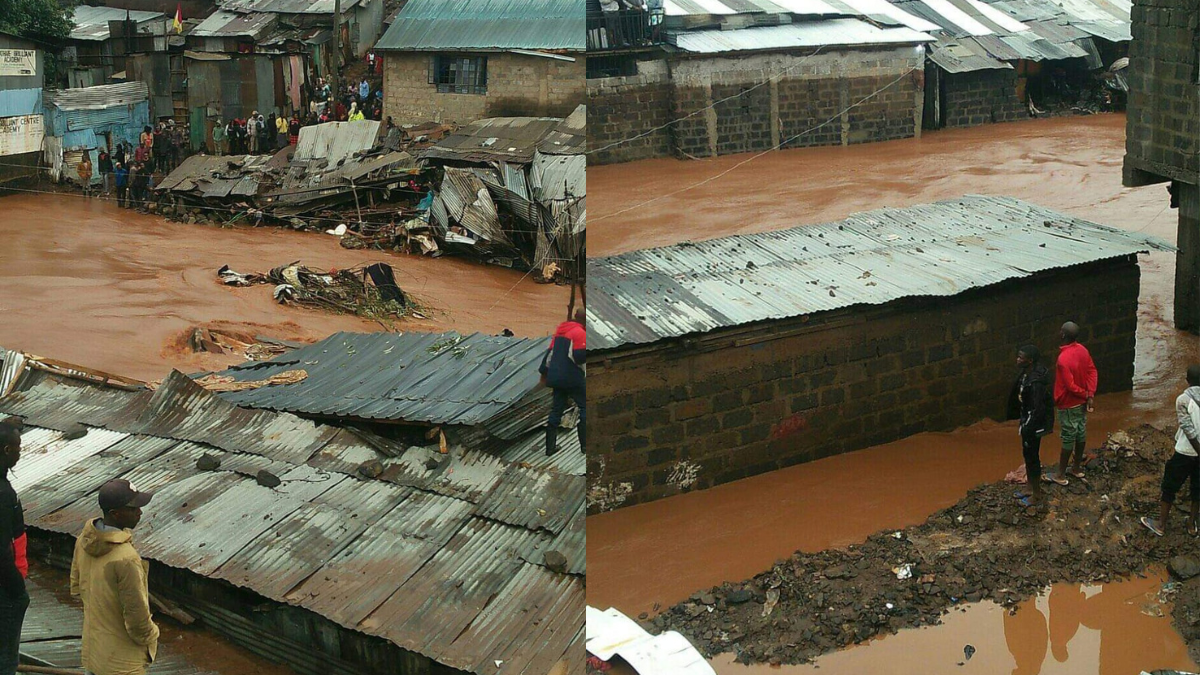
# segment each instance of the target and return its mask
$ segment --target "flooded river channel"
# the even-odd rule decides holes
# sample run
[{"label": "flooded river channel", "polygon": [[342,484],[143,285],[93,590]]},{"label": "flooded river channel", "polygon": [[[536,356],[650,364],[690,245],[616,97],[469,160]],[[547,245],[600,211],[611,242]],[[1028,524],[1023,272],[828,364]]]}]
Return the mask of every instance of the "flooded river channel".
[{"label": "flooded river channel", "polygon": [[[657,160],[588,169],[593,214],[589,255],[604,255],[682,241],[826,222],[874,208],[911,205],[975,193],[1013,196],[1112,226],[1145,232],[1175,241],[1176,216],[1161,185],[1127,190],[1120,185],[1125,123],[1122,115],[1042,120],[929,133],[920,139],[848,147],[792,150],[764,156],[692,191],[679,190],[729,169],[747,156],[694,161]],[[852,544],[879,530],[912,525],[961,499],[973,485],[998,480],[1022,463],[1015,426],[984,422],[956,432],[918,435],[900,441],[594,517],[588,518],[588,604],[602,608],[614,606],[632,616],[670,606],[702,588],[750,577],[797,550],[812,551]],[[1169,619],[1145,615],[1140,598],[1159,589],[1153,578],[1086,589],[1053,590],[1012,617],[994,605],[981,604],[948,616],[944,625],[901,633],[818,659],[821,668],[748,669],[723,658],[714,662],[721,675],[775,672],[875,673],[981,673],[1137,675],[1140,669],[1192,666]],[[1171,328],[1174,262],[1170,254],[1142,256],[1142,279],[1134,391],[1100,397],[1088,427],[1091,443],[1100,443],[1106,433],[1137,423],[1173,424],[1173,399],[1183,385],[1183,369],[1200,358],[1198,338]],[[1064,646],[1053,646],[1056,629],[1055,599],[1074,598],[1084,616]],[[977,656],[959,668],[967,643],[977,646]],[[1043,445],[1044,463],[1057,453],[1053,442]],[[1031,617],[1050,610],[1048,629]]]},{"label": "flooded river channel", "polygon": [[522,336],[548,335],[565,316],[569,288],[537,284],[515,271],[449,258],[433,259],[379,251],[342,249],[334,236],[268,227],[227,229],[176,223],[122,209],[99,199],[88,200],[74,194],[50,195],[11,194],[0,198],[0,288],[0,345],[143,380],[161,378],[172,368],[190,371],[221,367],[244,360],[237,356],[196,355],[181,346],[194,326],[229,327],[254,335],[306,341],[320,339],[338,331],[383,331],[376,321],[279,305],[273,301],[271,285],[232,289],[218,283],[215,271],[225,264],[240,272],[262,272],[296,261],[317,269],[345,268],[383,260],[394,267],[398,284],[428,309],[429,320],[403,320],[397,329],[498,333],[507,328]]}]

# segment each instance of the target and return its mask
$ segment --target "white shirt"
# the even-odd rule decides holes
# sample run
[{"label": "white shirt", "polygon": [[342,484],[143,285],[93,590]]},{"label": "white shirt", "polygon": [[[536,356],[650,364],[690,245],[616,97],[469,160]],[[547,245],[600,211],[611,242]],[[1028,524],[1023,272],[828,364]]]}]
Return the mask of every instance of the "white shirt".
[{"label": "white shirt", "polygon": [[1200,407],[1194,398],[1186,391],[1176,399],[1176,412],[1181,424],[1177,432],[1175,451],[1182,455],[1191,456],[1197,456],[1197,452],[1191,444],[1184,430],[1185,426],[1190,417],[1192,431],[1200,430]]}]

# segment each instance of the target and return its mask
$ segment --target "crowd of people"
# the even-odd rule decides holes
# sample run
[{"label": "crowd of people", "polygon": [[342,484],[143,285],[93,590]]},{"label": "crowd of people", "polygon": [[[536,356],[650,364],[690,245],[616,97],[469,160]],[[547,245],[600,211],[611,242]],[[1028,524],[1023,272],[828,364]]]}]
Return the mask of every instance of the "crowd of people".
[{"label": "crowd of people", "polygon": [[[148,202],[156,175],[162,176],[175,169],[187,155],[188,135],[186,127],[177,124],[171,119],[152,126],[145,126],[139,136],[136,148],[125,142],[118,142],[110,153],[107,147],[99,147],[94,165],[89,151],[83,152],[75,170],[85,196],[99,195],[108,198],[115,197],[119,207],[143,210]],[[99,178],[99,187],[94,186],[95,178]]]}]

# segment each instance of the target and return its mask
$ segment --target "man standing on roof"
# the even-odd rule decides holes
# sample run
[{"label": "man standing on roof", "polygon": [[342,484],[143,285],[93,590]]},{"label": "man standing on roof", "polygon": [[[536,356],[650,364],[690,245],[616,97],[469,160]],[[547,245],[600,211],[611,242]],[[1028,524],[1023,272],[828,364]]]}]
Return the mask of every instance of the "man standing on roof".
[{"label": "man standing on roof", "polygon": [[1078,342],[1079,326],[1069,321],[1062,325],[1060,333],[1061,346],[1056,365],[1054,388],[1054,399],[1061,425],[1062,450],[1057,475],[1044,479],[1064,486],[1068,484],[1067,465],[1074,455],[1070,475],[1080,479],[1084,477],[1081,466],[1086,443],[1086,428],[1087,414],[1093,411],[1093,402],[1098,383],[1098,372],[1088,350]]},{"label": "man standing on roof", "polygon": [[22,505],[7,475],[20,459],[21,438],[16,426],[8,422],[0,423],[0,675],[14,675],[18,666],[20,642],[23,622],[29,603],[25,582],[28,572],[26,553],[26,538]]},{"label": "man standing on roof", "polygon": [[539,369],[547,385],[553,389],[552,403],[547,424],[546,455],[551,456],[557,452],[557,432],[569,399],[574,401],[579,413],[577,430],[581,451],[585,451],[585,426],[586,416],[585,375],[586,351],[585,310],[581,307],[575,310],[573,318],[559,325],[555,332],[548,350]]},{"label": "man standing on roof", "polygon": [[114,479],[99,488],[99,503],[103,516],[88,521],[76,542],[70,577],[71,594],[81,598],[84,608],[82,655],[83,666],[91,675],[143,675],[156,657],[160,630],[152,619],[149,603],[148,568],[132,545],[132,531],[140,521],[143,507],[151,501],[151,494],[138,491],[128,480]]}]

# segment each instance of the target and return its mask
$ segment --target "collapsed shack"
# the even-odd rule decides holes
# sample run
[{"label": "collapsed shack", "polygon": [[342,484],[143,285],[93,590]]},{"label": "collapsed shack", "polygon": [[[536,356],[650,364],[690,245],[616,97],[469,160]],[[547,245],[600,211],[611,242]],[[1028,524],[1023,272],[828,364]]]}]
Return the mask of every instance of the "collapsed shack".
[{"label": "collapsed shack", "polygon": [[[1200,560],[1196,558],[1195,537],[1186,532],[1184,512],[1176,514],[1174,531],[1160,539],[1139,524],[1139,517],[1158,510],[1159,476],[1175,442],[1170,434],[1147,425],[1113,434],[1102,447],[1088,453],[1085,480],[1072,480],[1068,487],[1048,486],[1048,509],[1041,511],[1017,502],[1012,483],[998,482],[972,489],[961,501],[931,516],[923,524],[874,534],[862,543],[843,549],[796,553],[753,578],[699,591],[649,622],[653,632],[672,629],[684,634],[708,657],[734,652],[741,663],[801,663],[831,651],[903,629],[936,624],[954,607],[989,599],[1010,609],[1054,583],[1099,583],[1143,573],[1152,565],[1164,565],[1181,581],[1173,611],[1176,626],[1187,641],[1193,658],[1200,654]],[[1175,508],[1187,509],[1184,499]]]},{"label": "collapsed shack", "polygon": [[[23,496],[33,554],[58,565],[68,564],[75,536],[86,519],[95,515],[96,492],[106,480],[122,476],[157,495],[139,530],[139,550],[150,563],[150,588],[215,632],[302,675],[381,675],[399,672],[540,675],[549,672],[582,673],[584,554],[582,452],[545,458],[525,434],[489,445],[422,440],[420,444],[339,426],[319,424],[290,414],[240,408],[176,371],[154,389],[104,386],[101,377],[54,372],[0,351],[3,374],[13,392],[0,399],[0,415],[23,419],[23,463],[13,483]],[[470,355],[443,354],[444,361],[466,365],[427,372],[426,381],[461,385],[473,395],[455,403],[435,396],[402,401],[408,415],[438,417],[431,409],[459,410],[465,425],[505,406],[486,403],[488,377]],[[515,357],[524,341],[491,338],[498,351]],[[523,378],[508,390],[509,395],[524,401]],[[524,372],[527,363],[514,359],[505,373]],[[464,369],[479,375],[464,381]]]},{"label": "collapsed shack", "polygon": [[581,105],[567,119],[514,117],[479,120],[464,127],[422,153],[424,163],[442,168],[442,179],[430,208],[429,224],[432,234],[450,250],[476,255],[492,263],[534,271],[544,280],[553,279],[559,272],[569,278],[581,278],[585,271],[584,260],[586,225],[586,107]]},{"label": "collapsed shack", "polygon": [[274,284],[273,297],[279,304],[290,304],[337,313],[352,314],[382,322],[386,319],[398,319],[410,316],[425,319],[414,299],[400,288],[395,278],[393,268],[385,263],[371,263],[350,268],[322,271],[301,265],[299,260],[273,268],[269,273],[240,273],[224,266],[216,272],[221,283],[228,286],[243,287],[265,284]]},{"label": "collapsed shack", "polygon": [[416,207],[428,190],[427,179],[406,147],[427,136],[405,137],[396,130],[381,140],[379,121],[330,122],[302,128],[297,146],[289,146],[272,155],[220,156],[197,155],[186,160],[156,187],[165,202],[163,213],[180,221],[261,224],[266,221],[286,224],[296,229],[325,229],[344,224],[355,231],[381,228],[417,211]]},{"label": "collapsed shack", "polygon": [[[535,271],[537,280],[581,279],[584,273],[586,214],[585,108],[581,106],[568,118],[497,118],[478,121],[453,134],[445,125],[424,125],[407,130],[393,129],[381,138],[378,121],[333,122],[302,128],[297,144],[270,156],[193,156],[156,186],[166,202],[161,211],[169,217],[191,223],[282,223],[297,229],[326,231],[339,237],[344,248],[369,248],[435,256],[453,253],[508,267]],[[420,163],[409,151],[424,147]]]}]

